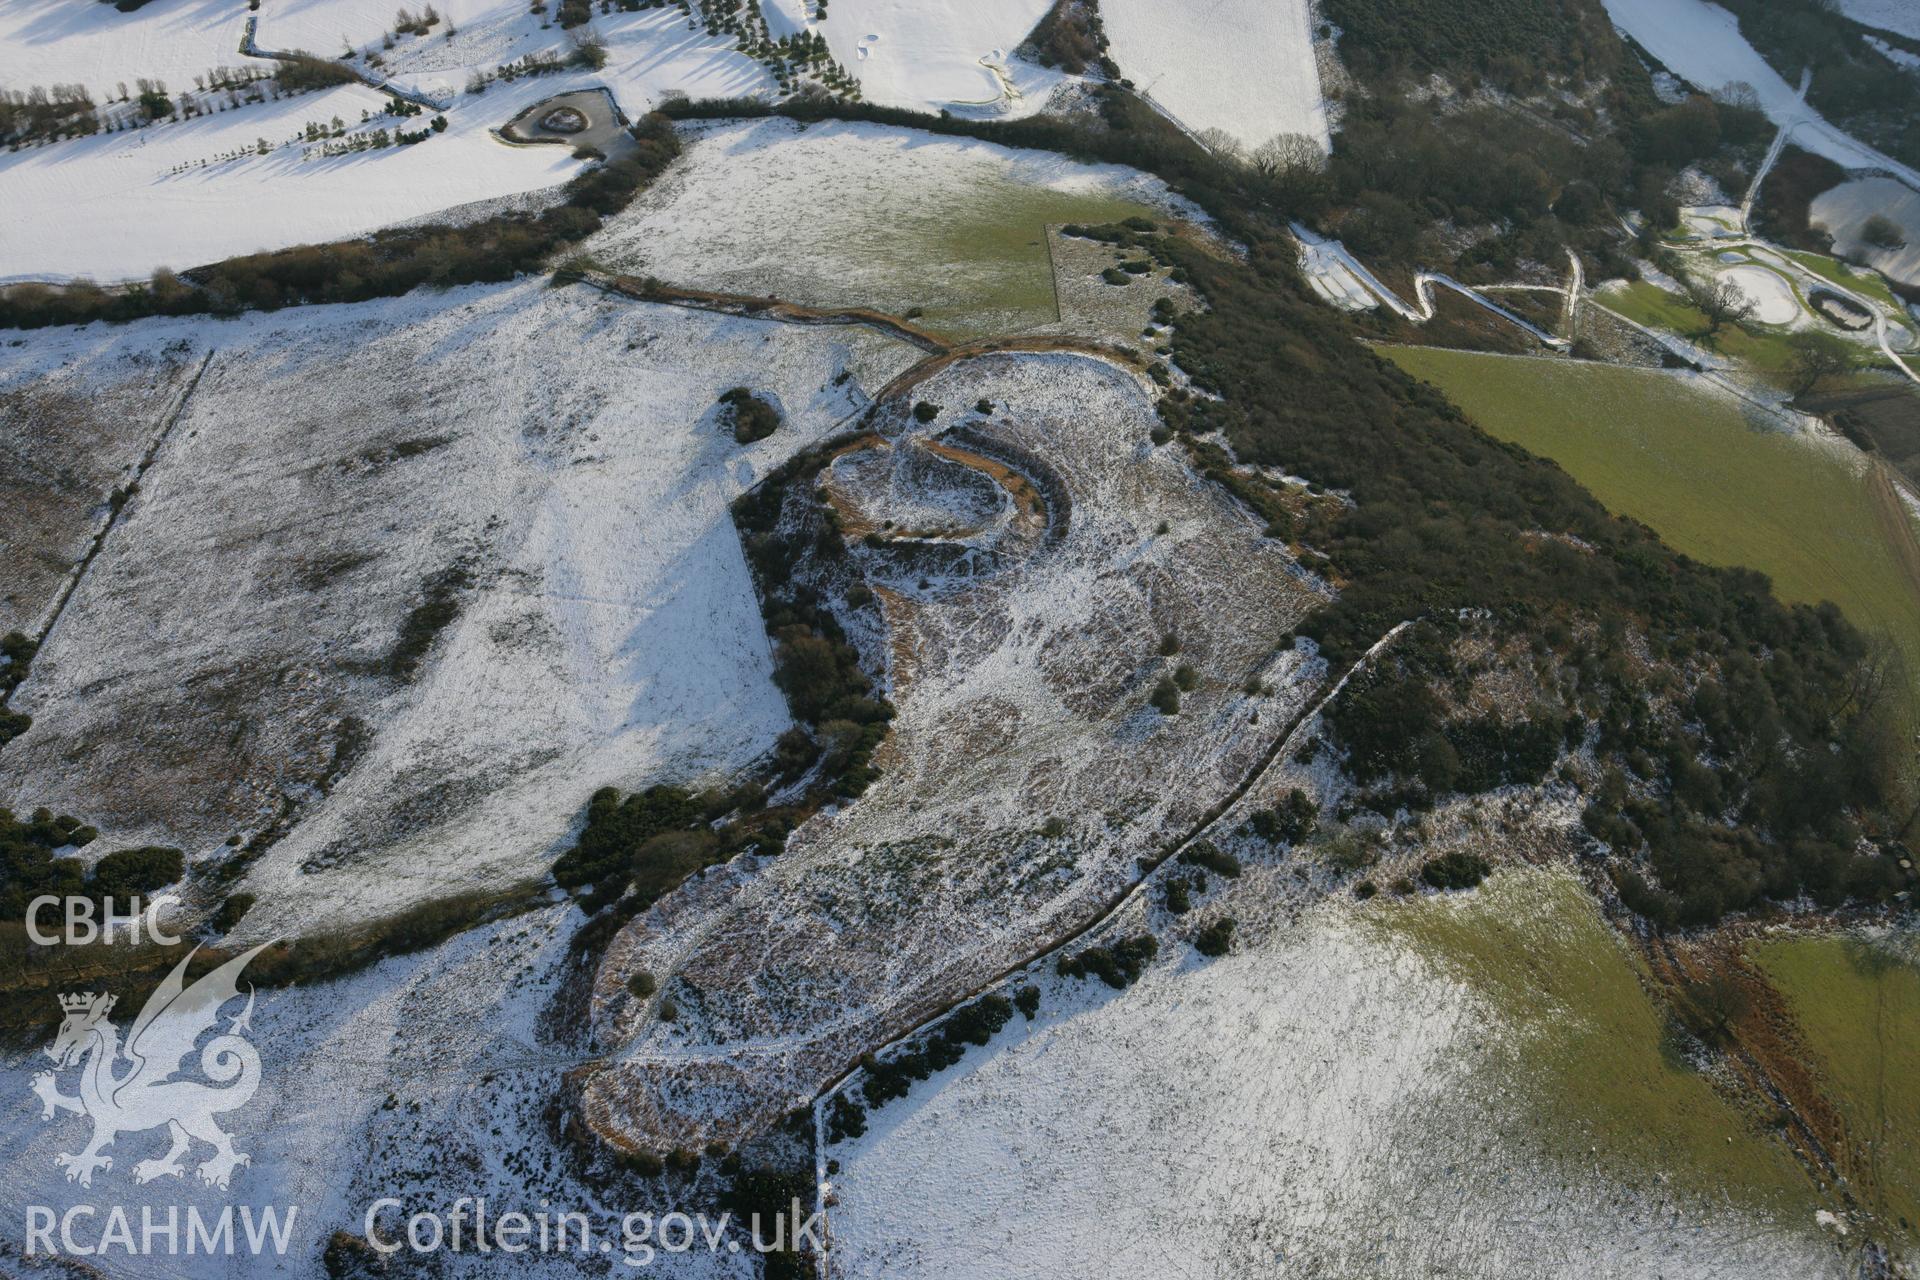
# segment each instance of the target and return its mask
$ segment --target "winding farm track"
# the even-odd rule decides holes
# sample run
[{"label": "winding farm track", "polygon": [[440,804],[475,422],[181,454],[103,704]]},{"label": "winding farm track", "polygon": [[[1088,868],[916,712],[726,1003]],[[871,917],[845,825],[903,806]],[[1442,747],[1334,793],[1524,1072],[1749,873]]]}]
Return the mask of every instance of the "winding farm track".
[{"label": "winding farm track", "polygon": [[955,362],[991,354],[1075,354],[1114,363],[1138,374],[1149,363],[1136,352],[1123,346],[1072,336],[1038,335],[980,339],[954,342],[899,317],[868,308],[817,308],[770,297],[686,289],[623,276],[588,273],[585,281],[603,290],[648,302],[803,325],[839,326],[859,324],[927,351],[927,356],[896,376],[872,396],[876,404],[897,398]]},{"label": "winding farm track", "polygon": [[589,272],[584,279],[596,287],[641,301],[805,325],[863,325],[940,356],[954,349],[945,338],[899,317],[869,308],[819,308],[784,301],[774,297],[695,290],[666,285],[630,276]]},{"label": "winding farm track", "polygon": [[[1339,241],[1320,236],[1296,221],[1289,226],[1304,254],[1309,251],[1330,257],[1346,268],[1364,287],[1398,315],[1413,324],[1425,324],[1436,316],[1435,286],[1451,290],[1502,319],[1522,329],[1544,345],[1561,351],[1571,346],[1569,339],[1550,333],[1489,298],[1480,290],[1439,273],[1421,272],[1414,276],[1415,301],[1412,305],[1388,288]],[[1562,294],[1570,300],[1562,308],[1569,315],[1581,285],[1581,271],[1576,257],[1571,282],[1565,289],[1548,286],[1498,286],[1536,288]]]},{"label": "winding farm track", "polygon": [[1571,275],[1564,295],[1562,315],[1562,331],[1571,338],[1576,336],[1578,304],[1585,291],[1584,268],[1578,254],[1568,251],[1571,262]]},{"label": "winding farm track", "polygon": [[[1338,262],[1371,294],[1405,320],[1415,324],[1428,323],[1435,315],[1434,286],[1450,289],[1523,330],[1554,350],[1570,349],[1570,339],[1551,334],[1487,297],[1483,292],[1439,273],[1420,272],[1414,278],[1417,306],[1407,302],[1374,275],[1338,241],[1322,237],[1297,222],[1289,225],[1304,257],[1315,254]],[[1883,307],[1838,283],[1817,275],[1764,241],[1744,238],[1715,243],[1718,248],[1758,250],[1767,254],[1768,265],[1801,277],[1807,286],[1829,291],[1858,305],[1872,316],[1875,338],[1882,355],[1907,378],[1920,385],[1920,374],[1893,347]],[[1562,325],[1570,334],[1578,303],[1585,294],[1584,274],[1578,258],[1569,251],[1572,267],[1568,284],[1562,290],[1546,286],[1489,286],[1549,290],[1563,294]],[[1701,363],[1697,349],[1680,350],[1675,339],[1594,302],[1610,315],[1646,334],[1695,365]],[[1785,126],[1775,138],[1768,162],[1775,160],[1790,132],[1800,121]],[[1742,208],[1743,219],[1754,195],[1751,190]],[[1668,248],[1697,248],[1697,245],[1669,244]],[[1752,400],[1750,393],[1737,391],[1743,399]],[[1725,378],[1709,374],[1730,387]]]},{"label": "winding farm track", "polygon": [[[1433,290],[1436,285],[1453,291],[1530,334],[1543,344],[1558,349],[1565,349],[1571,345],[1567,339],[1549,333],[1492,300],[1479,290],[1441,274],[1422,272],[1415,276],[1416,297],[1419,304],[1418,323],[1432,320],[1437,310]],[[1403,311],[1411,320],[1415,316]]]}]

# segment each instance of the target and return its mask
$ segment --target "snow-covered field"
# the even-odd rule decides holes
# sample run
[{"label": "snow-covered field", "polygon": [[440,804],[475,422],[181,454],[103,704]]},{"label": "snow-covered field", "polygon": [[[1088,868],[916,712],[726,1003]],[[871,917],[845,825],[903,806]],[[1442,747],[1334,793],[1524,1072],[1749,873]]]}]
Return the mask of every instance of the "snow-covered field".
[{"label": "snow-covered field", "polygon": [[[1920,193],[1890,179],[1874,177],[1843,183],[1820,194],[1811,202],[1809,221],[1833,234],[1837,253],[1860,258],[1889,277],[1920,287]],[[1865,222],[1876,214],[1886,218],[1902,229],[1906,243],[1902,248],[1890,249],[1864,243],[1859,234]]]},{"label": "snow-covered field", "polygon": [[[285,1262],[107,1260],[106,1276],[321,1279],[326,1238],[385,1195],[433,1209],[483,1196],[491,1211],[660,1209],[620,1196],[716,1190],[713,1161],[693,1180],[579,1170],[595,1135],[632,1154],[768,1139],[856,1060],[1114,909],[1084,942],[1151,931],[1161,947],[1139,982],[1119,992],[1033,964],[1042,1006],[830,1147],[834,1277],[1617,1277],[1718,1280],[1842,1274],[1811,1213],[1758,1176],[1712,1184],[1651,1162],[1622,1177],[1593,1112],[1571,1109],[1529,1051],[1600,1019],[1592,973],[1522,956],[1544,1015],[1533,1025],[1436,938],[1384,916],[1471,911],[1500,885],[1547,880],[1601,936],[1648,1026],[1659,1016],[1630,953],[1572,874],[1511,866],[1566,858],[1582,798],[1563,780],[1347,824],[1349,786],[1310,715],[1337,676],[1295,628],[1333,593],[1178,443],[1156,443],[1153,298],[1198,301],[1158,263],[1114,287],[1100,272],[1139,251],[1058,234],[1058,223],[1201,214],[1148,174],[908,130],[776,119],[686,126],[687,155],[581,250],[609,268],[682,286],[907,313],[940,333],[1049,335],[1046,349],[938,358],[866,327],[774,323],[527,280],[357,304],[16,333],[0,346],[0,631],[40,625],[74,572],[78,584],[11,705],[35,723],[5,749],[0,805],[68,811],[104,833],[88,852],[164,843],[208,873],[263,835],[259,858],[188,879],[194,909],[253,894],[235,942],[341,934],[451,894],[498,892],[520,912],[340,980],[260,993],[251,1021],[265,1083],[231,1126],[252,1160],[229,1194],[131,1176],[163,1136],[127,1133],[96,1188],[70,1187],[54,1160],[83,1142],[81,1117],[43,1122],[29,1085],[43,1055],[0,1060],[0,1274],[30,1204],[297,1204],[302,1218]],[[436,0],[443,26],[384,45],[401,0],[260,0],[260,46],[377,56],[398,85],[445,98],[451,127],[418,146],[306,159],[301,126],[382,108],[384,96],[359,85],[0,155],[0,277],[128,278],[548,192],[580,167],[565,147],[510,147],[489,132],[537,100],[602,85],[634,116],[665,95],[766,93],[767,72],[668,8],[594,14],[609,65],[464,93],[469,77],[569,38],[520,0]],[[745,854],[689,879],[584,954],[569,947],[585,917],[544,879],[596,788],[737,780],[792,724],[729,505],[798,452],[856,425],[866,435],[819,471],[834,516],[795,579],[837,616],[897,712],[868,791],[809,815],[776,858]],[[1103,0],[1120,66],[1182,124],[1256,145],[1284,131],[1329,141],[1305,0],[1219,0],[1211,8]],[[873,102],[1027,112],[1064,78],[1010,58],[1049,0],[835,0],[819,27]],[[243,0],[157,0],[126,16],[95,0],[0,0],[0,85],[165,76],[176,93],[209,64],[237,62]],[[1704,88],[1746,80],[1804,144],[1879,164],[1812,114],[1702,0],[1607,0],[1617,21]],[[465,1280],[623,1273],[616,1260],[463,1255],[397,1269]],[[1708,266],[1761,302],[1762,324],[1808,324],[1784,260],[1757,249]],[[1473,896],[1414,890],[1420,862],[1443,847],[1481,851],[1504,868]],[[1307,241],[1302,263],[1334,306],[1374,306],[1364,269],[1335,242]],[[1279,850],[1240,825],[1297,786],[1312,794],[1322,838]],[[719,394],[742,384],[779,406],[780,428],[748,446],[720,426]],[[1734,1114],[1702,1069],[1640,1059],[1641,1079]],[[1757,1116],[1710,1131],[1709,1153],[1758,1151],[1801,1174]],[[1202,837],[1245,859],[1244,876],[1171,861],[1142,880],[1142,861]],[[1887,190],[1852,182],[1813,207],[1839,231],[1888,206]],[[1504,908],[1467,925],[1476,943],[1518,916],[1538,942],[1565,921]],[[808,29],[817,0],[763,0],[775,34]],[[751,1256],[663,1266],[666,1273],[753,1280]],[[1201,958],[1193,935],[1224,915],[1239,922],[1230,954]],[[1114,339],[1094,352],[1051,340],[1071,331]],[[644,970],[675,1017],[631,984]]]},{"label": "snow-covered field", "polygon": [[[0,154],[0,280],[86,277],[105,282],[145,277],[160,266],[181,270],[243,253],[358,235],[455,206],[549,189],[580,169],[565,147],[511,147],[491,133],[528,105],[569,90],[606,85],[631,118],[642,114],[670,93],[729,96],[770,92],[774,84],[764,68],[671,9],[598,15],[592,29],[607,45],[608,63],[598,72],[576,69],[465,93],[470,78],[537,51],[570,52],[572,37],[515,2],[436,5],[445,20],[425,36],[401,36],[390,51],[381,46],[399,7],[382,0],[277,0],[260,11],[256,43],[267,50],[303,49],[329,58],[357,48],[364,69],[443,103],[450,128],[419,144],[322,159],[299,141],[307,123],[340,120],[359,131],[425,124],[379,118],[386,96],[359,85],[232,108],[199,117]],[[50,6],[0,0],[0,68],[0,87],[82,80],[104,103],[120,84],[159,74],[176,95],[213,64],[271,70],[273,63],[238,53],[244,11],[238,6],[156,0],[131,15],[81,0]]]},{"label": "snow-covered field", "polygon": [[1705,0],[1604,0],[1611,20],[1669,69],[1708,93],[1736,84],[1749,85],[1757,94],[1761,108],[1776,125],[1793,125],[1792,143],[1849,168],[1875,168],[1898,174],[1913,187],[1920,190],[1920,174],[1848,136],[1803,101],[1797,89],[1772,68],[1740,33],[1736,19],[1726,10]]},{"label": "snow-covered field", "polygon": [[[387,961],[345,980],[255,993],[250,1038],[262,1058],[261,1085],[249,1103],[220,1119],[252,1163],[236,1171],[228,1191],[202,1186],[192,1174],[137,1184],[132,1166],[164,1152],[167,1138],[161,1129],[123,1132],[110,1149],[115,1163],[88,1188],[70,1184],[53,1158],[83,1147],[89,1127],[83,1116],[44,1121],[29,1077],[53,1064],[39,1053],[12,1055],[0,1070],[0,1236],[16,1249],[23,1240],[26,1206],[121,1206],[137,1225],[143,1205],[183,1216],[190,1204],[210,1221],[226,1206],[293,1206],[297,1212],[284,1257],[169,1256],[163,1244],[147,1257],[108,1256],[97,1259],[107,1275],[168,1279],[283,1275],[324,1278],[321,1250],[336,1227],[359,1232],[368,1204],[390,1194],[445,1207],[460,1195],[486,1194],[495,1207],[534,1210],[542,1197],[569,1208],[593,1209],[591,1194],[560,1177],[549,1154],[542,1177],[540,1106],[569,1060],[537,1020],[567,968],[566,942],[581,920],[571,907],[549,906],[481,928],[421,955]],[[112,1012],[123,1032],[139,1008]]]},{"label": "snow-covered field", "polygon": [[1797,90],[1773,70],[1740,32],[1734,15],[1708,0],[1605,0],[1612,21],[1670,69],[1704,91],[1716,92],[1732,84],[1747,84],[1758,94],[1761,106],[1776,123],[1805,111]]},{"label": "snow-covered field", "polygon": [[1182,124],[1196,132],[1218,127],[1250,149],[1282,133],[1302,133],[1326,149],[1330,141],[1313,45],[1308,0],[1226,0],[1206,5],[1169,5],[1150,0],[1103,0],[1100,9],[1114,58],[1124,74]]},{"label": "snow-covered field", "polygon": [[[1011,54],[1051,7],[1051,0],[834,0],[819,28],[836,60],[859,78],[863,97],[875,103],[930,111],[991,103],[1013,115],[1038,110],[1064,75],[1011,58]],[[989,63],[999,67],[1019,95],[1013,99]]]},{"label": "snow-covered field", "polygon": [[22,93],[34,85],[83,84],[100,101],[122,81],[131,88],[139,78],[164,80],[173,93],[192,87],[192,78],[218,66],[237,66],[247,61],[239,52],[247,15],[245,4],[231,0],[151,0],[136,11],[124,14],[97,0],[0,0],[0,87]]},{"label": "snow-covered field", "polygon": [[1354,929],[1328,908],[1272,943],[1211,962],[1187,953],[1155,967],[1134,987],[1117,996],[1098,983],[1045,979],[1040,1019],[1016,1019],[1002,1039],[871,1116],[865,1137],[832,1150],[841,1166],[832,1216],[836,1270],[849,1277],[1168,1274],[1308,1274],[1359,1225],[1340,1218],[1376,1215],[1397,1135],[1413,1133],[1417,1118],[1438,1108],[1467,1068],[1466,1046],[1480,1033],[1467,992]]},{"label": "snow-covered field", "polygon": [[[107,516],[111,492],[132,482],[136,466],[196,368],[198,353],[189,342],[170,350],[134,329],[105,335],[38,335],[32,340],[41,360],[27,368],[12,360],[0,378],[0,507],[8,514],[0,529],[0,631],[36,634],[43,627],[71,573]],[[70,366],[56,363],[53,352],[72,352],[78,357]]]},{"label": "snow-covered field", "polygon": [[1789,282],[1781,275],[1763,266],[1749,264],[1734,266],[1719,273],[1719,277],[1731,284],[1755,304],[1753,319],[1759,323],[1769,325],[1790,325],[1803,315],[1803,310]]},{"label": "snow-covered field", "polygon": [[1920,39],[1920,7],[1908,0],[1837,0],[1837,8],[1848,17],[1866,25]]},{"label": "snow-covered field", "polygon": [[[373,0],[263,0],[256,37],[260,47],[278,50],[300,49],[325,57],[339,57],[346,48],[361,50],[372,44],[392,71],[416,61],[458,57],[475,64],[484,57],[483,50],[499,55],[486,59],[494,64],[514,58],[520,51],[504,48],[490,50],[491,41],[509,24],[517,31],[538,30],[541,19],[529,14],[526,0]],[[395,49],[380,47],[383,34],[392,31],[401,7],[418,18],[430,4],[443,20],[424,35],[395,35]],[[450,25],[457,33],[450,38],[445,34]],[[548,44],[558,34],[550,30]]]},{"label": "snow-covered field", "polygon": [[[347,46],[379,62],[377,73],[498,124],[508,118],[492,104],[500,85],[481,96],[463,96],[470,76],[538,52],[570,53],[575,35],[552,24],[553,13],[532,14],[523,0],[461,0],[433,6],[444,20],[424,35],[395,35],[392,49],[384,46],[399,6],[418,16],[425,2],[404,6],[385,0],[281,0],[280,7],[263,12],[258,32],[260,46],[271,49],[305,48],[327,56],[339,56]],[[731,37],[712,37],[674,8],[596,13],[588,30],[606,44],[608,64],[597,72],[571,72],[539,78],[549,94],[588,84],[606,84],[629,115],[637,117],[671,91],[692,97],[749,95],[772,92],[773,81],[764,68],[737,50]]]},{"label": "snow-covered field", "polygon": [[[1404,939],[1362,923],[1374,907],[1337,899],[1311,907],[1286,867],[1261,867],[1226,888],[1217,908],[1242,920],[1235,953],[1212,960],[1163,937],[1159,960],[1125,992],[1041,973],[1041,1015],[1031,1024],[1018,1016],[988,1046],[870,1115],[865,1136],[829,1149],[839,1165],[831,1211],[833,1274],[859,1280],[1033,1275],[1094,1280],[1115,1275],[1526,1278],[1556,1276],[1703,1278],[1844,1275],[1838,1255],[1821,1241],[1810,1210],[1790,1224],[1668,1187],[1668,1169],[1623,1183],[1599,1173],[1564,1133],[1558,1161],[1514,1136],[1532,1101],[1527,1079],[1511,1074],[1516,1029],[1472,987]],[[1582,977],[1558,970],[1537,979],[1549,990]]]},{"label": "snow-covered field", "polygon": [[[130,333],[215,353],[197,390],[13,702],[37,724],[7,748],[5,801],[83,813],[107,834],[101,847],[152,841],[213,857],[229,834],[257,831],[283,801],[299,805],[297,823],[249,873],[250,932],[362,922],[451,890],[505,886],[543,874],[593,789],[739,769],[769,747],[788,722],[727,503],[759,474],[834,427],[918,352],[863,330],[799,328],[644,305],[534,282],[220,322],[158,322],[31,337],[3,360],[31,370],[120,350]],[[411,684],[381,674],[404,619],[438,576],[458,566],[470,576],[458,615]],[[743,382],[776,399],[788,420],[770,439],[743,449],[715,427],[717,394]],[[312,788],[343,756],[354,763],[323,797]]]},{"label": "snow-covered field", "polygon": [[[852,501],[842,519],[927,526],[929,504],[952,509],[952,522],[972,523],[976,512],[923,456],[922,438],[953,427],[984,438],[1044,495],[1048,513],[1037,525],[1011,513],[953,545],[873,549],[856,540],[850,555],[885,604],[886,632],[863,642],[883,656],[898,717],[875,763],[882,776],[854,805],[821,814],[794,831],[783,855],[688,883],[636,920],[610,946],[595,986],[595,1025],[602,1044],[622,1046],[589,1086],[585,1106],[596,1127],[647,1147],[668,1148],[761,1131],[859,1055],[979,981],[1098,914],[1099,904],[1135,878],[1134,860],[1167,847],[1255,769],[1318,682],[1321,664],[1287,635],[1323,594],[1228,496],[1194,477],[1182,453],[1149,442],[1156,421],[1144,379],[1084,355],[990,356],[956,362],[913,388],[912,399],[947,406],[933,427],[910,423],[902,404],[881,424],[889,442],[861,466],[843,458],[831,479]],[[1150,690],[1175,667],[1158,646],[1174,630],[1198,681],[1172,717],[1146,706]],[[652,972],[682,1011],[673,1024],[650,1022],[625,985],[637,968]]]},{"label": "snow-covered field", "polygon": [[[299,50],[332,59],[352,50],[364,70],[447,101],[460,97],[473,70],[489,70],[537,51],[569,51],[573,37],[519,0],[449,0],[432,6],[443,19],[424,35],[397,35],[387,48],[399,8],[421,15],[427,0],[267,0],[256,13],[233,0],[151,0],[131,14],[85,0],[0,0],[0,86],[21,92],[33,85],[83,83],[100,102],[141,78],[161,79],[174,94],[193,87],[193,78],[217,66],[273,69],[240,51],[248,16],[257,18],[256,45],[271,52]],[[607,83],[634,116],[672,90],[695,96],[744,94],[770,90],[773,83],[762,67],[737,51],[731,38],[715,39],[674,9],[596,14],[590,29],[607,43],[608,65],[595,75],[546,76],[543,84]],[[497,123],[505,118],[483,97],[464,104]]]},{"label": "snow-covered field", "polygon": [[1192,212],[1157,179],[1121,166],[1081,164],[1056,155],[878,126],[835,122],[806,126],[774,118],[691,131],[688,151],[677,166],[585,244],[586,252],[617,270],[689,287],[772,296],[813,305],[873,307],[898,313],[922,306],[930,325],[974,332],[1031,328],[1056,317],[1043,229],[1048,223],[1112,221],[1135,213]]},{"label": "snow-covered field", "polygon": [[[307,122],[338,119],[357,127],[364,112],[380,113],[389,101],[375,90],[355,85],[253,105],[218,114],[0,154],[0,198],[8,212],[0,233],[0,279],[88,277],[105,282],[146,277],[159,267],[183,269],[244,253],[353,236],[453,205],[553,186],[581,167],[563,147],[515,147],[496,140],[488,129],[555,90],[552,83],[524,81],[495,89],[449,117],[453,127],[416,145],[309,159],[297,138]],[[393,119],[362,126],[394,128]],[[266,155],[254,151],[261,139],[269,145]]]}]

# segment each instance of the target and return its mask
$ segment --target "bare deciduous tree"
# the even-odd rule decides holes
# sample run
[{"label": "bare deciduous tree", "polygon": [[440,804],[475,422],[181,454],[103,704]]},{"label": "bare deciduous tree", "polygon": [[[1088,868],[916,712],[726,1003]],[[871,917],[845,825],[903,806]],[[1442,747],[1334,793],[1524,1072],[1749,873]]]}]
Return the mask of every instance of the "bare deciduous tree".
[{"label": "bare deciduous tree", "polygon": [[1317,143],[1304,134],[1288,132],[1279,134],[1255,147],[1251,157],[1252,163],[1258,171],[1268,176],[1301,173],[1317,173],[1325,169],[1327,157]]},{"label": "bare deciduous tree", "polygon": [[1246,156],[1239,140],[1222,128],[1211,127],[1199,132],[1196,136],[1198,141],[1210,152],[1222,160],[1234,163],[1245,163]]},{"label": "bare deciduous tree", "polygon": [[1707,318],[1709,334],[1717,333],[1729,322],[1739,323],[1749,318],[1757,309],[1757,302],[1730,281],[1714,278],[1689,281],[1686,289],[1688,300]]},{"label": "bare deciduous tree", "polygon": [[1723,1047],[1736,1041],[1738,1025],[1744,1021],[1752,1007],[1751,997],[1735,974],[1717,973],[1701,978],[1691,979],[1684,984],[1681,1014],[1689,1030],[1710,1046]]},{"label": "bare deciduous tree", "polygon": [[1825,380],[1848,370],[1852,364],[1850,353],[1844,343],[1828,335],[1814,331],[1806,331],[1789,336],[1791,351],[1790,369],[1794,396],[1803,396],[1815,390]]}]

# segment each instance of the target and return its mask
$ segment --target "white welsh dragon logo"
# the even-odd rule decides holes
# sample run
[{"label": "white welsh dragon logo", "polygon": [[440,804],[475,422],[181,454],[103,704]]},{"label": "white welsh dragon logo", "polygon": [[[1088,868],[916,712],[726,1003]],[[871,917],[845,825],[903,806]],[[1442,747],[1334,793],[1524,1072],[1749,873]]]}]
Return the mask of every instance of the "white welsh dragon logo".
[{"label": "white welsh dragon logo", "polygon": [[247,1104],[262,1078],[258,1052],[239,1032],[248,1030],[254,996],[249,988],[246,1007],[198,1052],[199,1069],[212,1084],[179,1077],[202,1035],[214,1027],[221,1006],[238,996],[237,976],[266,943],[222,964],[188,987],[183,979],[192,954],[178,964],[144,1004],[123,1047],[108,1016],[116,1000],[112,995],[76,994],[59,997],[66,1016],[48,1053],[61,1070],[83,1063],[77,1097],[59,1093],[54,1071],[38,1072],[31,1085],[43,1102],[43,1120],[65,1111],[86,1115],[95,1124],[91,1139],[81,1153],[54,1157],[69,1179],[90,1187],[95,1170],[112,1170],[112,1158],[100,1154],[119,1134],[167,1126],[172,1144],[164,1155],[132,1166],[137,1183],[181,1174],[194,1139],[214,1147],[214,1154],[195,1171],[202,1182],[225,1190],[235,1168],[251,1163],[213,1117]]}]

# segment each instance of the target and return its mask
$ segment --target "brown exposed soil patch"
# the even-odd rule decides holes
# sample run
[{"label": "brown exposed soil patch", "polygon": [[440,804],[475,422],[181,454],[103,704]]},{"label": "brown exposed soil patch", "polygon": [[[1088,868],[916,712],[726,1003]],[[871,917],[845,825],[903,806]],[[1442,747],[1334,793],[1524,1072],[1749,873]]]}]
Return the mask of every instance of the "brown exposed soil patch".
[{"label": "brown exposed soil patch", "polygon": [[926,440],[923,445],[932,453],[974,470],[984,473],[1010,494],[1020,509],[1023,517],[1039,528],[1047,527],[1048,514],[1044,499],[1026,476],[1005,463],[953,445]]},{"label": "brown exposed soil patch", "polygon": [[[919,671],[921,660],[916,644],[917,629],[913,622],[917,607],[913,601],[896,590],[878,585],[873,591],[880,602],[887,629],[889,653],[890,694],[896,698],[911,683]],[[884,766],[889,752],[897,745],[890,736],[879,751],[875,762]]]},{"label": "brown exposed soil patch", "polygon": [[805,306],[770,297],[686,289],[628,276],[614,276],[604,282],[606,288],[640,300],[739,315],[748,315],[799,324],[828,325],[867,325],[933,353],[942,353],[949,349],[943,338],[904,319],[869,308],[825,309]]},{"label": "brown exposed soil patch", "polygon": [[876,531],[879,527],[837,480],[831,464],[837,459],[859,452],[889,450],[892,446],[874,433],[867,433],[831,451],[821,471],[820,491],[823,498],[836,515],[840,531],[848,540],[856,540]]},{"label": "brown exposed soil patch", "polygon": [[1733,1082],[1719,1081],[1722,1094],[1760,1125],[1773,1129],[1819,1189],[1836,1195],[1847,1210],[1858,1214],[1861,1201],[1875,1202],[1871,1153],[1849,1130],[1844,1117],[1827,1096],[1815,1064],[1817,1060],[1781,994],[1758,967],[1742,955],[1738,931],[1723,931],[1704,938],[1684,940],[1657,938],[1644,940],[1643,951],[1659,994],[1681,1023],[1696,1030],[1719,1023],[1719,1031],[1708,1035]]}]

